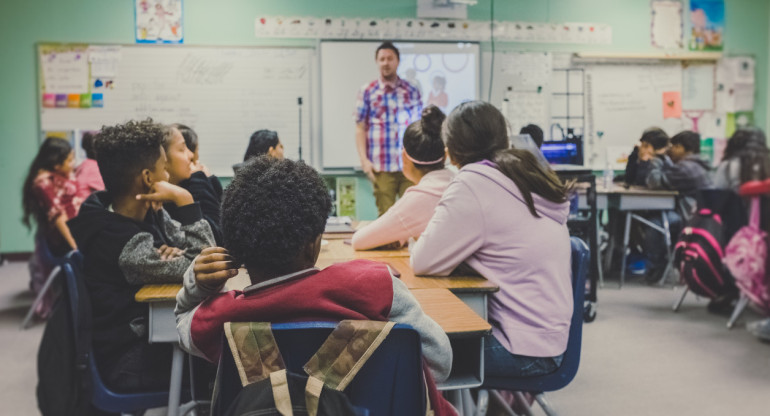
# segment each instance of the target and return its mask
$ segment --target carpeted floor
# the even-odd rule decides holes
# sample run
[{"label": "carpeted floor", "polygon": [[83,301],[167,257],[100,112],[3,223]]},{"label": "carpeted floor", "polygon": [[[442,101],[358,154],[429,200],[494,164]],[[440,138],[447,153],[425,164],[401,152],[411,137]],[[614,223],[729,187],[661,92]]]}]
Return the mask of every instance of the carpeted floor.
[{"label": "carpeted floor", "polygon": [[[604,416],[669,415],[689,416],[732,415],[770,415],[770,344],[761,343],[745,331],[744,323],[759,316],[749,310],[732,331],[725,328],[727,318],[706,313],[705,300],[689,295],[678,314],[670,310],[676,293],[671,287],[651,287],[632,280],[622,290],[611,280],[599,292],[597,321],[585,325],[581,367],[575,380],[563,390],[549,394],[548,398],[562,416]],[[28,276],[25,263],[8,263],[0,267],[0,366],[3,375],[0,379],[0,395],[3,405],[2,415],[38,415],[35,397],[36,375],[36,354],[43,327],[41,323],[26,331],[19,331],[19,325],[32,299],[28,291]],[[543,413],[536,407],[536,415]]]}]

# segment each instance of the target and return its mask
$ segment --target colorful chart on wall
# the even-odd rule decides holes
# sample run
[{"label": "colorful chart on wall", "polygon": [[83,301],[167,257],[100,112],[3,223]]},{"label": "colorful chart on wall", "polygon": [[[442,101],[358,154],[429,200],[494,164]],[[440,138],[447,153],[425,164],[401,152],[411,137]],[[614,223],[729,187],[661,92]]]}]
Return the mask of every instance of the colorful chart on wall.
[{"label": "colorful chart on wall", "polygon": [[690,0],[690,24],[691,30],[689,44],[689,50],[708,51],[722,51],[725,27],[725,21],[724,0]]},{"label": "colorful chart on wall", "polygon": [[183,43],[183,0],[135,0],[135,30],[137,43]]}]

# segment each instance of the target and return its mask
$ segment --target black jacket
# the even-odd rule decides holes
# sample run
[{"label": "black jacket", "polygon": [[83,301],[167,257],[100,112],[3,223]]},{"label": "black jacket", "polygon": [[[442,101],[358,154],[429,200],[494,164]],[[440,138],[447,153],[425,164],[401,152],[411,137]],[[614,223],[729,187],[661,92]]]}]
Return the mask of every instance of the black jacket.
[{"label": "black jacket", "polygon": [[[172,220],[164,210],[149,212],[143,223],[110,211],[112,199],[107,191],[93,193],[81,206],[78,216],[68,222],[70,228],[79,250],[83,254],[85,282],[91,300],[93,315],[93,345],[97,360],[103,363],[114,363],[134,342],[147,342],[147,325],[148,305],[134,301],[135,293],[145,284],[180,283],[184,272],[201,249],[214,244],[210,228],[202,219],[199,204],[192,204],[179,209],[180,223]],[[184,255],[170,260],[161,260],[157,248],[164,244],[186,250]]]}]

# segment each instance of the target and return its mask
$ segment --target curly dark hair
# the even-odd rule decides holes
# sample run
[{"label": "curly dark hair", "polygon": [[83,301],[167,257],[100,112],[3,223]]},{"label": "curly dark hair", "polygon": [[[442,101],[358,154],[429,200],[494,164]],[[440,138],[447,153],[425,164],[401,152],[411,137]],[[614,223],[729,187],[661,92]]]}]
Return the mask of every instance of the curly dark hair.
[{"label": "curly dark hair", "polygon": [[234,178],[231,184],[227,187],[223,197],[221,223],[224,239],[224,246],[238,263],[245,264],[247,268],[279,270],[293,262],[306,246],[323,233],[328,215],[331,211],[331,200],[324,182],[320,175],[311,167],[302,162],[275,159],[268,156],[259,156],[248,161]]},{"label": "curly dark hair", "polygon": [[130,121],[126,123],[113,126],[103,126],[94,143],[97,163],[107,191],[114,196],[122,195],[130,191],[137,176],[141,174],[143,169],[153,169],[156,162],[161,156],[161,146],[164,140],[165,132],[165,127],[148,119],[141,121]]},{"label": "curly dark hair", "polygon": [[665,147],[669,144],[669,138],[667,134],[661,129],[656,127],[652,127],[645,130],[640,138],[640,142],[644,143],[645,142],[649,143],[656,151]]}]

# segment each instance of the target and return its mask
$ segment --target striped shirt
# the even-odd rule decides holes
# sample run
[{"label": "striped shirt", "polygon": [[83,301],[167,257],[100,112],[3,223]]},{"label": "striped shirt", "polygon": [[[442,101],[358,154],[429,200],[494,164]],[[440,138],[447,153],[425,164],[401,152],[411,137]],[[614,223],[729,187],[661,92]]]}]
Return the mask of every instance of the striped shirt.
[{"label": "striped shirt", "polygon": [[364,122],[367,133],[367,155],[375,167],[384,172],[396,172],[402,170],[402,161],[401,157],[403,133],[409,124],[421,118],[422,104],[419,90],[404,80],[399,78],[393,83],[387,83],[381,80],[376,80],[362,87],[358,95],[356,106],[355,119],[356,123]]}]

